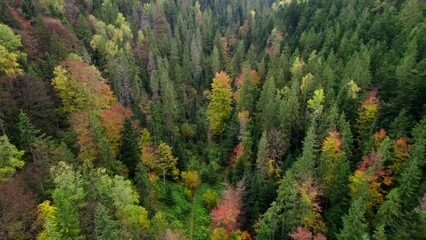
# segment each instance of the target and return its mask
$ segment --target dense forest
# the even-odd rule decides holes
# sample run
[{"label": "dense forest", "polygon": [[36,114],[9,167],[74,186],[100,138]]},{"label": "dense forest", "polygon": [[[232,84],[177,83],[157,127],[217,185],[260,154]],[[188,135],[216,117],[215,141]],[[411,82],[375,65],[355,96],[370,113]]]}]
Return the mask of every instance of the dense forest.
[{"label": "dense forest", "polygon": [[0,240],[147,239],[170,240],[196,239],[275,240],[284,239],[307,240],[381,240],[426,239],[426,1],[420,0],[0,0]]}]

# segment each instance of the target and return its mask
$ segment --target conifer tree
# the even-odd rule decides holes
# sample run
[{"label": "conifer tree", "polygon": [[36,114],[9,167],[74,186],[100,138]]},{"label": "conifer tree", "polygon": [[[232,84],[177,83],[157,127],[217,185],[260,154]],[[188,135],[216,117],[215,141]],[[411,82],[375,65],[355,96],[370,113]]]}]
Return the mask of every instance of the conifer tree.
[{"label": "conifer tree", "polygon": [[353,201],[349,210],[349,213],[342,218],[343,224],[343,228],[337,236],[338,240],[346,240],[350,239],[355,240],[359,240],[368,239],[368,228],[366,220],[364,216],[366,209],[366,207],[363,202],[361,198]]},{"label": "conifer tree", "polygon": [[96,228],[95,228],[97,239],[101,240],[118,239],[119,237],[119,233],[117,223],[112,218],[109,213],[107,208],[103,205],[99,203],[96,208],[95,217],[95,224]]},{"label": "conifer tree", "polygon": [[140,160],[139,152],[140,153],[138,142],[138,135],[135,129],[133,128],[131,119],[129,117],[125,117],[123,128],[121,132],[121,141],[119,153],[119,158],[121,162],[123,162],[128,169],[130,176],[134,176],[137,164]]},{"label": "conifer tree", "polygon": [[258,114],[259,123],[263,130],[267,130],[271,128],[275,123],[277,106],[276,105],[276,91],[275,80],[272,78],[268,78],[264,84],[258,101],[256,107]]}]

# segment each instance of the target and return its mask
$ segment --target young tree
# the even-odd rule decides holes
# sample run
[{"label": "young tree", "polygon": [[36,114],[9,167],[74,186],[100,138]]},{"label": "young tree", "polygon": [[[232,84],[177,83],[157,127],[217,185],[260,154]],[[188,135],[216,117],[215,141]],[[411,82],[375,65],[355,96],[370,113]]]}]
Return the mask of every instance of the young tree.
[{"label": "young tree", "polygon": [[158,159],[158,160],[155,165],[156,171],[162,174],[163,178],[164,191],[165,191],[165,187],[166,181],[165,183],[167,173],[171,173],[176,179],[177,175],[178,177],[179,171],[176,167],[177,162],[178,158],[174,157],[172,153],[172,147],[168,146],[165,142],[161,142],[157,149]]}]

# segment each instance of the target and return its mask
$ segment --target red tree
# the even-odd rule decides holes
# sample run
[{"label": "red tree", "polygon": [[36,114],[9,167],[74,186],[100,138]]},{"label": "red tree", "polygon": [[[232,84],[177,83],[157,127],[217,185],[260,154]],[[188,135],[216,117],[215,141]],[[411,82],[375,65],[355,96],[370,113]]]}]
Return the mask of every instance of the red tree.
[{"label": "red tree", "polygon": [[212,223],[215,228],[224,227],[228,232],[232,232],[238,229],[239,225],[239,217],[241,213],[242,203],[242,199],[243,191],[242,182],[238,183],[236,188],[233,188],[226,183],[226,189],[224,192],[223,198],[216,208],[211,212]]}]

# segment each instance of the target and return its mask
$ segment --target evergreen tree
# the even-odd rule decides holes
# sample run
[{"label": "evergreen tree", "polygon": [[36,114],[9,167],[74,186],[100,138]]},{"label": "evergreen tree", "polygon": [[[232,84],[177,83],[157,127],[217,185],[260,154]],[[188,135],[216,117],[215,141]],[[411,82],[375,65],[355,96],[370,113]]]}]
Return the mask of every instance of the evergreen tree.
[{"label": "evergreen tree", "polygon": [[259,99],[256,106],[259,124],[263,130],[268,130],[275,125],[276,113],[277,113],[276,98],[276,91],[275,80],[272,78],[268,78],[264,84],[261,91]]},{"label": "evergreen tree", "polygon": [[96,208],[95,217],[95,222],[96,230],[95,228],[97,239],[101,240],[118,239],[119,237],[119,233],[117,223],[112,218],[109,213],[107,208],[103,205],[99,203]]},{"label": "evergreen tree", "polygon": [[121,141],[119,153],[119,158],[122,163],[128,168],[129,174],[132,178],[134,176],[137,164],[138,164],[140,157],[139,153],[140,153],[138,142],[138,135],[132,125],[132,122],[130,118],[126,117],[124,121],[123,128],[121,132]]},{"label": "evergreen tree", "polygon": [[364,206],[362,199],[358,199],[353,201],[349,210],[349,213],[342,218],[343,224],[343,228],[337,236],[338,239],[347,239],[360,240],[369,239],[368,234],[368,226],[366,220],[364,216],[366,210],[366,206]]}]

